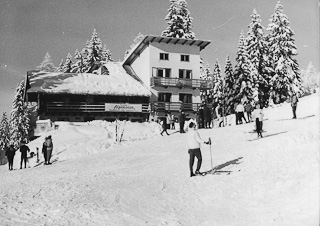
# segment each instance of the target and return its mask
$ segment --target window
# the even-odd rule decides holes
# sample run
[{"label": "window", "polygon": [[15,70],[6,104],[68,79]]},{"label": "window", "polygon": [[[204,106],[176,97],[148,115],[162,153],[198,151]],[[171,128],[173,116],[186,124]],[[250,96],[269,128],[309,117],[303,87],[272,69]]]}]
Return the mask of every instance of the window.
[{"label": "window", "polygon": [[169,68],[153,68],[153,77],[164,77],[168,78],[171,77],[171,69]]},{"label": "window", "polygon": [[192,79],[192,70],[179,69],[179,78],[190,79]]},{"label": "window", "polygon": [[192,94],[180,93],[179,94],[179,100],[184,103],[192,103]]},{"label": "window", "polygon": [[172,94],[170,93],[158,93],[158,101],[161,102],[171,102],[171,98]]},{"label": "window", "polygon": [[169,60],[169,54],[167,53],[160,53],[160,60]]},{"label": "window", "polygon": [[189,55],[181,55],[181,61],[188,62],[189,62]]}]

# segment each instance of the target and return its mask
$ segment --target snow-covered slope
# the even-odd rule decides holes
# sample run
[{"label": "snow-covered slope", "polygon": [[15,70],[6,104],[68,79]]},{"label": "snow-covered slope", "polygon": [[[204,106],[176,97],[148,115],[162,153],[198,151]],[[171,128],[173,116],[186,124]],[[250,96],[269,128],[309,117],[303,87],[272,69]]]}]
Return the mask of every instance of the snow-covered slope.
[{"label": "snow-covered slope", "polygon": [[[203,163],[201,169],[205,171],[211,169],[211,158],[213,166],[219,168],[220,174],[189,178],[188,157],[186,146],[186,135],[170,130],[171,136],[159,136],[160,128],[158,124],[138,123],[122,123],[118,126],[120,132],[125,125],[122,143],[118,144],[115,140],[115,123],[96,121],[86,124],[76,124],[60,123],[59,129],[49,133],[53,136],[55,163],[49,166],[41,166],[20,170],[8,171],[6,166],[0,166],[1,181],[0,186],[1,203],[0,214],[1,225],[157,225],[185,225],[227,226],[238,225],[245,226],[296,225],[319,226],[319,93],[300,99],[297,111],[298,119],[293,120],[290,104],[286,103],[270,109],[265,109],[264,138],[256,140],[256,133],[250,133],[254,127],[253,123],[219,128],[198,130],[203,139],[211,138],[213,142],[212,147],[202,145]],[[42,137],[28,144],[33,151],[44,141]],[[14,168],[19,168],[19,153],[15,159]],[[34,159],[30,159],[30,166],[34,165]]]}]

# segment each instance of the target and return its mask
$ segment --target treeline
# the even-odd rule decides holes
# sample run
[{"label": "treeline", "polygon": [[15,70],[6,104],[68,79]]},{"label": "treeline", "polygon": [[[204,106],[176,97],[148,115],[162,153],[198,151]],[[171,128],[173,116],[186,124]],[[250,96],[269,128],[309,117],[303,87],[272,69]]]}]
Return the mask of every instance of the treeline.
[{"label": "treeline", "polygon": [[251,22],[248,25],[247,35],[241,30],[237,50],[235,67],[233,67],[231,62],[229,56],[226,57],[224,71],[217,59],[212,71],[208,63],[202,63],[201,70],[202,78],[206,80],[211,80],[214,84],[213,89],[201,92],[201,96],[202,100],[208,103],[216,104],[220,102],[224,107],[225,113],[230,114],[234,112],[234,104],[245,101],[258,102],[264,107],[268,107],[271,100],[275,105],[281,103],[287,100],[292,93],[302,94],[304,92],[302,84],[301,74],[298,62],[295,58],[297,54],[297,49],[295,44],[294,33],[289,24],[289,19],[283,12],[283,6],[278,2],[275,7],[274,12],[269,20],[270,22],[267,28],[262,27],[260,16],[254,8],[251,18]]}]

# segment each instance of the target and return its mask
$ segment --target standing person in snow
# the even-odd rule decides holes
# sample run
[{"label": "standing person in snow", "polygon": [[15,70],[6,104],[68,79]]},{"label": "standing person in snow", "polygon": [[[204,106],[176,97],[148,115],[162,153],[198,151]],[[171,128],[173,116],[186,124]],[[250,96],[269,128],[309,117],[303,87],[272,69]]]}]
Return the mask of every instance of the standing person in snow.
[{"label": "standing person in snow", "polygon": [[184,111],[180,110],[179,119],[179,128],[180,126],[179,130],[180,128],[180,133],[185,133],[184,129],[185,119],[185,115]]},{"label": "standing person in snow", "polygon": [[23,161],[25,166],[24,168],[26,168],[27,162],[27,153],[31,151],[30,150],[28,146],[26,146],[25,142],[21,142],[20,150],[21,154],[20,169],[22,169],[22,167]]},{"label": "standing person in snow", "polygon": [[[200,144],[202,143],[209,144],[209,140],[206,142],[202,140],[198,132],[197,130],[196,132],[196,124],[190,121],[187,139],[188,148],[188,152],[190,157],[189,159],[190,177],[201,174],[200,171],[202,161],[202,157],[200,148]],[[197,163],[197,167],[195,173],[193,173],[193,169],[194,159],[196,156],[198,161]]]},{"label": "standing person in snow", "polygon": [[296,94],[297,93],[293,93],[290,101],[291,103],[292,110],[293,114],[293,119],[296,119],[296,112],[298,100],[298,98]]},{"label": "standing person in snow", "polygon": [[8,162],[9,170],[13,170],[13,163],[16,150],[15,149],[13,144],[11,144],[7,149],[5,153],[8,159]]},{"label": "standing person in snow", "polygon": [[42,147],[42,152],[44,157],[45,163],[43,164],[47,165],[47,149],[46,151],[47,148],[46,143],[48,138],[46,137],[45,136],[45,140]]},{"label": "standing person in snow", "polygon": [[244,107],[242,103],[240,101],[236,108],[236,111],[238,115],[238,123],[242,124],[242,117],[247,124],[247,121],[245,117],[244,116]]},{"label": "standing person in snow", "polygon": [[167,131],[167,118],[163,118],[162,121],[162,129],[163,129],[161,133],[160,133],[162,137],[164,135],[162,135],[165,131],[167,135],[169,135]]},{"label": "standing person in snow", "polygon": [[211,128],[211,114],[210,110],[206,104],[205,103],[203,108],[204,114],[204,128]]},{"label": "standing person in snow", "polygon": [[199,112],[198,110],[199,114],[199,128],[204,128],[204,109],[202,104],[199,108]]},{"label": "standing person in snow", "polygon": [[49,135],[46,143],[47,159],[47,164],[51,165],[49,164],[51,164],[50,160],[52,155],[53,148],[53,144],[51,135]]},{"label": "standing person in snow", "polygon": [[252,120],[252,112],[254,109],[252,105],[248,100],[245,104],[245,111],[247,114],[248,121],[251,122]]},{"label": "standing person in snow", "polygon": [[169,112],[166,117],[167,129],[170,129],[171,123],[171,117],[170,112]]},{"label": "standing person in snow", "polygon": [[52,139],[50,135],[49,136],[45,138],[45,143],[44,141],[42,150],[44,157],[45,161],[44,165],[48,165],[51,164],[50,161],[52,153],[53,147]]},{"label": "standing person in snow", "polygon": [[171,124],[171,129],[175,129],[175,116],[173,113],[171,116],[171,120],[172,126]]},{"label": "standing person in snow", "polygon": [[253,119],[255,120],[257,136],[262,138],[262,123],[264,114],[263,113],[262,109],[260,108],[260,104],[256,104],[256,108],[253,112]]}]

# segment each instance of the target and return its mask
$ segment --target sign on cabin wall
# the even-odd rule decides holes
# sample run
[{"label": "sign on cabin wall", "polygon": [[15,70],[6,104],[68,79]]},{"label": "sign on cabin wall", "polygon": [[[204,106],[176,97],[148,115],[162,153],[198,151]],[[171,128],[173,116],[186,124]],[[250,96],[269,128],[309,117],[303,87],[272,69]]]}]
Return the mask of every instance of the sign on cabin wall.
[{"label": "sign on cabin wall", "polygon": [[114,103],[105,103],[105,111],[112,112],[142,112],[142,104],[132,104]]}]

